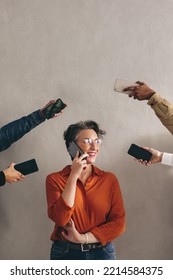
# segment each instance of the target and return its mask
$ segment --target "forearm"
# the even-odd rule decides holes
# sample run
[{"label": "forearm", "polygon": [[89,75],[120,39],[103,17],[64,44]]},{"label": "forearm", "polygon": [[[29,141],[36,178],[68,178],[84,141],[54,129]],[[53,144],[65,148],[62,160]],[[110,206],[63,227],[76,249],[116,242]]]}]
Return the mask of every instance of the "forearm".
[{"label": "forearm", "polygon": [[62,194],[62,197],[66,203],[67,205],[68,203],[69,207],[73,207],[74,206],[74,202],[75,198],[76,190],[77,177],[75,176],[71,173],[67,181],[66,185]]},{"label": "forearm", "polygon": [[80,238],[79,243],[87,244],[90,243],[96,243],[100,242],[94,235],[92,232],[87,232],[85,233],[80,235]]},{"label": "forearm", "polygon": [[6,149],[12,145],[15,142],[21,138],[27,133],[40,124],[45,120],[43,116],[41,115],[40,110],[38,110],[27,116],[25,116],[6,125],[1,128],[0,129],[0,151],[2,151]]},{"label": "forearm", "polygon": [[70,241],[71,242],[84,244],[93,243],[98,243],[99,241],[94,235],[94,234],[89,231],[90,232],[80,233],[76,228],[74,222],[71,218],[65,227],[64,227],[66,231],[67,232],[63,232],[62,234],[66,240]]}]

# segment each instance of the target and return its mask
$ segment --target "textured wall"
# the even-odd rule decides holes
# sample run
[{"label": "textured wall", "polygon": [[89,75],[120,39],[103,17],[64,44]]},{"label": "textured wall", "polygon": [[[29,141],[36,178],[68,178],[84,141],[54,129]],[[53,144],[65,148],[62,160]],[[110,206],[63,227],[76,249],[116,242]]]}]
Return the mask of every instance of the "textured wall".
[{"label": "textured wall", "polygon": [[92,119],[100,123],[107,133],[103,147],[97,162],[98,167],[114,172],[119,179],[124,199],[127,215],[127,221],[126,232],[115,241],[118,259],[173,259],[173,218],[173,188],[172,184],[173,174],[173,169],[159,164],[148,167],[143,166],[135,162],[126,152],[132,142],[141,145],[147,145],[168,152],[173,151],[171,134],[164,128],[145,101],[141,102],[132,100],[123,94],[114,93],[113,89],[115,78],[122,78],[133,81],[140,80],[144,81],[169,100],[173,102],[172,92],[173,54],[172,50],[173,42],[172,34],[173,24],[172,10],[173,6],[173,1],[155,0],[32,0],[0,0],[0,93],[1,97],[0,112],[0,126],[31,112],[45,105],[49,100],[60,97],[69,106],[58,119],[46,121],[8,149],[0,154],[0,164],[1,170],[12,161],[19,162],[36,157],[41,171],[28,176],[24,182],[11,185],[6,185],[0,189],[0,259],[49,259],[49,251],[51,244],[49,239],[54,225],[48,218],[45,191],[45,179],[48,174],[63,167],[71,161],[66,151],[62,135],[69,124],[81,120]]}]

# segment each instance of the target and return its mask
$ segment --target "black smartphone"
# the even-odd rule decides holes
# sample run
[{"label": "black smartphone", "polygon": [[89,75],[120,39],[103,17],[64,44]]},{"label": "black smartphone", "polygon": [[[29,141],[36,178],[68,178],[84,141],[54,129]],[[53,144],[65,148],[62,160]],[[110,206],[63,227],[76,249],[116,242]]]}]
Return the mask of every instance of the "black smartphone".
[{"label": "black smartphone", "polygon": [[128,152],[128,154],[138,159],[141,159],[145,161],[149,161],[151,159],[152,155],[152,153],[140,147],[135,144],[132,144],[129,149]]},{"label": "black smartphone", "polygon": [[49,106],[42,110],[43,114],[46,118],[47,119],[49,119],[53,117],[55,113],[56,114],[58,113],[66,107],[68,106],[59,98],[60,99],[57,99],[55,103],[49,105]]},{"label": "black smartphone", "polygon": [[35,172],[39,170],[38,167],[38,166],[35,159],[32,159],[18,164],[15,164],[14,168],[16,168],[14,169],[20,172],[24,175],[27,175]]},{"label": "black smartphone", "polygon": [[72,157],[72,161],[75,157],[78,150],[79,151],[79,155],[80,157],[83,153],[84,155],[84,153],[80,147],[73,141],[69,146],[68,151],[70,155]]}]

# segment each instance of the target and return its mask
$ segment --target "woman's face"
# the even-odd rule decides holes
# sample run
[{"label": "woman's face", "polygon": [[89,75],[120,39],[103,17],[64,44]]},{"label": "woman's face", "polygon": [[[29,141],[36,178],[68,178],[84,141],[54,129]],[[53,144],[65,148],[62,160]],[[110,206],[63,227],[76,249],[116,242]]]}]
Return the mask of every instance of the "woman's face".
[{"label": "woman's face", "polygon": [[96,158],[100,148],[102,141],[102,140],[98,138],[98,136],[94,130],[92,129],[84,129],[80,131],[77,137],[76,143],[77,143],[79,147],[83,150],[83,152],[88,154],[89,155],[87,158],[87,163],[91,163],[91,164],[95,162]]}]

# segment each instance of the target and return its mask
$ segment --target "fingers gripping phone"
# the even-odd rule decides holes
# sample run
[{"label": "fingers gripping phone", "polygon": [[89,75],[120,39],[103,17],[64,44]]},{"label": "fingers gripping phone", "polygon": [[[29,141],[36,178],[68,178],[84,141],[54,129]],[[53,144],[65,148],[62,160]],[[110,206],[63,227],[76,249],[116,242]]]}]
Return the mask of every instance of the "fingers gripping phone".
[{"label": "fingers gripping phone", "polygon": [[14,169],[20,172],[24,175],[27,175],[35,172],[39,170],[35,159],[33,159],[17,164],[14,165]]},{"label": "fingers gripping phone", "polygon": [[125,88],[133,86],[137,86],[138,84],[134,82],[129,81],[121,79],[116,79],[114,87],[114,91],[122,93],[129,94],[130,91],[124,91]]},{"label": "fingers gripping phone", "polygon": [[149,161],[151,159],[152,155],[152,153],[140,147],[135,144],[132,144],[129,149],[128,152],[128,154],[138,159],[141,159],[145,161]]},{"label": "fingers gripping phone", "polygon": [[44,109],[42,110],[43,114],[46,118],[47,119],[49,119],[53,117],[55,113],[56,114],[60,112],[66,107],[68,106],[66,105],[60,98],[56,100],[56,102],[51,104]]},{"label": "fingers gripping phone", "polygon": [[84,153],[80,147],[73,141],[73,143],[72,141],[68,148],[68,151],[72,159],[72,161],[75,157],[77,153],[77,151],[79,151],[79,155],[80,157],[83,153],[84,155]]}]

